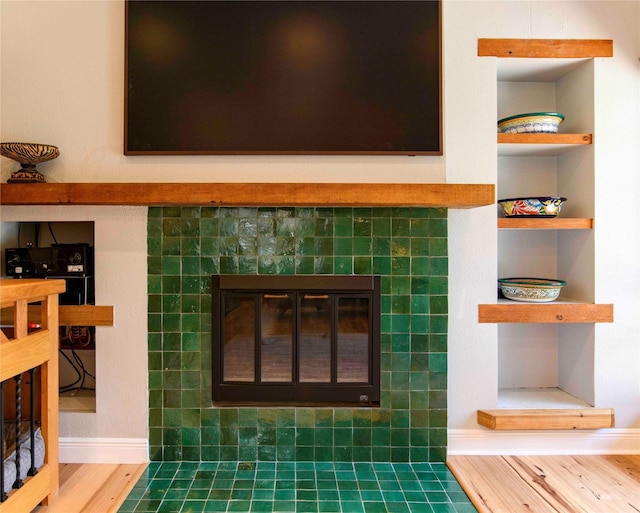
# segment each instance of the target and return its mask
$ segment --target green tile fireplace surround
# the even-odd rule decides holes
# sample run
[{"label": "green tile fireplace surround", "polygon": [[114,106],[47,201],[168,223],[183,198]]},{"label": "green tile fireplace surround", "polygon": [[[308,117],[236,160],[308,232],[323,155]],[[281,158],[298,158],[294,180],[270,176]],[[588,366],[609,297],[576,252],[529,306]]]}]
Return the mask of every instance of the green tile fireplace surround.
[{"label": "green tile fireplace surround", "polygon": [[[312,208],[150,207],[148,217],[148,307],[150,459],[157,461],[331,461],[364,462],[442,462],[446,460],[447,306],[448,280],[447,235],[447,210],[435,208]],[[381,404],[379,408],[309,407],[212,407],[211,401],[211,274],[379,274],[382,278],[381,357]]]}]

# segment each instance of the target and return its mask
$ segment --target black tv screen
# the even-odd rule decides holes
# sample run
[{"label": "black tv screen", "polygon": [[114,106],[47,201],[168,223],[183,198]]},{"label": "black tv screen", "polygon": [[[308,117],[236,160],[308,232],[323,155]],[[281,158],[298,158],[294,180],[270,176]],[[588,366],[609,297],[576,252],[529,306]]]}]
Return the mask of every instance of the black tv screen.
[{"label": "black tv screen", "polygon": [[335,1],[248,1],[130,0],[126,2],[125,155],[194,154],[339,154],[442,155],[441,108],[441,37],[440,2],[427,0]]}]

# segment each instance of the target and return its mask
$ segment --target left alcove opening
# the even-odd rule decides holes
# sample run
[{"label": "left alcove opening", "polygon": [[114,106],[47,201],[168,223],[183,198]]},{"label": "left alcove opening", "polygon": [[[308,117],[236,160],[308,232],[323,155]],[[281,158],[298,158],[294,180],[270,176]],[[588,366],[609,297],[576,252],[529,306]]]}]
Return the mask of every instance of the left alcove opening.
[{"label": "left alcove opening", "polygon": [[[67,290],[58,298],[61,306],[95,305],[94,225],[93,221],[44,221],[38,222],[0,221],[1,273],[4,278],[65,279]],[[59,367],[60,377],[60,410],[93,414],[96,410],[96,328],[92,326],[73,325],[73,317],[61,316],[60,329]],[[11,329],[11,316],[3,311],[2,322],[3,330]]]}]

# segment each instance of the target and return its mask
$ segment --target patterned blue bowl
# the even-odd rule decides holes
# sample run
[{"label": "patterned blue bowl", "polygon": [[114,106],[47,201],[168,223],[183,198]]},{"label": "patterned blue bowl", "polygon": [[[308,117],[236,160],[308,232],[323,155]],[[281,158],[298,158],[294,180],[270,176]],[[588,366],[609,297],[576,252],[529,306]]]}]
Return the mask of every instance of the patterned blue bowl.
[{"label": "patterned blue bowl", "polygon": [[504,278],[498,280],[499,285],[502,293],[506,298],[516,301],[527,302],[550,302],[556,300],[559,296],[561,290],[567,283],[561,280],[538,278]]}]

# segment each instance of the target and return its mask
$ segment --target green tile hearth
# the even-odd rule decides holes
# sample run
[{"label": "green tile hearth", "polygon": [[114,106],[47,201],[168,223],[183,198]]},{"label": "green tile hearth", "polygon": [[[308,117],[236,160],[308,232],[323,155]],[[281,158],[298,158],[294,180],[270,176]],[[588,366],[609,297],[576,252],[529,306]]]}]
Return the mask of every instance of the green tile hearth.
[{"label": "green tile hearth", "polygon": [[[239,461],[278,462],[442,462],[446,461],[448,280],[447,209],[418,208],[297,208],[151,207],[148,216],[148,336],[150,460],[168,462],[235,462]],[[377,274],[381,276],[381,403],[379,408],[299,407],[213,407],[211,400],[211,274]]]},{"label": "green tile hearth", "polygon": [[444,463],[365,463],[301,462],[152,462],[119,509],[119,513],[170,513],[239,512],[300,513],[305,512],[328,513],[476,513],[477,511]]}]

